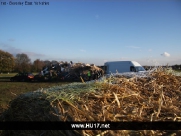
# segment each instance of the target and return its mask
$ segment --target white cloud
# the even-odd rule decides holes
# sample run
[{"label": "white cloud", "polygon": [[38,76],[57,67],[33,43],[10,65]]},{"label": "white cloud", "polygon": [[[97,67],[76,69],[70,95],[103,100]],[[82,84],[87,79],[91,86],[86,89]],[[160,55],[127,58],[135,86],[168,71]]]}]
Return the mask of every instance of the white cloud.
[{"label": "white cloud", "polygon": [[87,51],[83,49],[81,49],[78,51],[85,52]]},{"label": "white cloud", "polygon": [[169,57],[171,55],[169,53],[165,52],[162,54],[161,55],[165,57]]},{"label": "white cloud", "polygon": [[8,52],[14,56],[16,56],[16,54],[20,54],[23,53],[27,54],[32,60],[34,60],[38,58],[46,57],[47,55],[40,53],[39,53],[28,51],[23,50],[19,48],[17,48],[8,44],[4,43],[0,43],[0,48],[2,48],[2,50]]},{"label": "white cloud", "polygon": [[137,49],[141,47],[135,46],[127,46],[125,47]]},{"label": "white cloud", "polygon": [[4,51],[6,51],[14,55],[15,54],[21,53],[23,51],[20,49],[5,43],[0,43],[0,48]]},{"label": "white cloud", "polygon": [[150,52],[152,52],[152,49],[147,50]]}]

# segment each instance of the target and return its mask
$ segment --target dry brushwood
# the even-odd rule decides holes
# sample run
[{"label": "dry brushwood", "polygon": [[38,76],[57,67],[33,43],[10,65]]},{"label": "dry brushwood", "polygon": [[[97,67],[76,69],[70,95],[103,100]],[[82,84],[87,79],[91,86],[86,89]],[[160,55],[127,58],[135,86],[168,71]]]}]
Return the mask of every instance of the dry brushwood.
[{"label": "dry brushwood", "polygon": [[[181,96],[181,76],[175,76],[162,70],[158,70],[150,73],[145,77],[135,77],[129,78],[122,76],[117,76],[105,78],[104,81],[83,83],[74,83],[62,86],[57,86],[46,89],[40,89],[34,92],[24,94],[11,101],[9,109],[5,112],[1,118],[5,121],[84,121],[116,121],[114,122],[123,121],[181,121],[181,102],[180,104]],[[124,130],[116,130],[114,131],[110,130],[106,131],[94,130],[60,131],[17,131],[2,132],[6,134],[9,133],[14,135],[18,135],[18,133],[23,133],[35,135],[53,135],[57,136],[62,134],[67,135],[131,135],[179,135],[180,131],[139,130],[138,131]]]}]

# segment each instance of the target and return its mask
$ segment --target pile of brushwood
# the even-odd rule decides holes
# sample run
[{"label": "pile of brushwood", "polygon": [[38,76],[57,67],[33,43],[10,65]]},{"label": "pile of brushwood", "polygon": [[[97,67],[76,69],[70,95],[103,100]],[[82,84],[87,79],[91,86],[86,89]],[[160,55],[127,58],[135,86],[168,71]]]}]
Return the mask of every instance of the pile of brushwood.
[{"label": "pile of brushwood", "polygon": [[[64,80],[77,81],[81,81],[81,78],[86,81],[91,80],[97,79],[101,77],[104,73],[104,71],[100,68],[96,66],[93,64],[78,63],[74,63],[60,62],[62,63],[51,64],[44,67],[40,73],[35,76],[34,80],[37,81],[42,81],[49,80],[47,81],[58,80]],[[91,78],[89,79],[88,75],[88,71],[92,72],[91,73]]]},{"label": "pile of brushwood", "polygon": [[[55,86],[50,88],[40,89],[39,90],[21,95],[12,101],[11,102],[8,110],[1,115],[1,120],[6,121],[79,121],[83,122],[92,121],[104,121],[125,122],[138,121],[142,122],[147,121],[149,122],[154,121],[181,121],[181,77],[173,75],[172,73],[157,69],[156,71],[152,71],[145,77],[134,76],[129,78],[122,76],[110,76],[99,81],[83,83],[73,83],[61,86]],[[68,136],[77,135],[89,136],[96,135],[114,136],[117,135],[141,135],[145,136],[150,135],[179,135],[181,134],[179,130],[51,130],[35,130],[31,131],[25,130],[7,130],[2,132],[3,135],[34,135],[51,136],[70,135]]]}]

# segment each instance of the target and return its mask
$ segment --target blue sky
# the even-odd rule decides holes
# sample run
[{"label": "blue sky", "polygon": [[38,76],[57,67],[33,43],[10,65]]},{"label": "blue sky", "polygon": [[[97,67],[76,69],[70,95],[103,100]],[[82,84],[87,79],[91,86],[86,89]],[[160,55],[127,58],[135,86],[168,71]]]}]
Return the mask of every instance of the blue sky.
[{"label": "blue sky", "polygon": [[[44,2],[49,2],[49,5],[35,5],[33,1],[29,0],[28,2],[33,2],[33,5],[10,5],[9,1],[1,0],[0,2],[6,2],[6,6],[0,3],[0,17],[1,21],[0,26],[0,49],[14,54],[21,53],[25,53],[30,57],[33,62],[36,59],[47,60],[68,61],[89,63],[93,63],[97,65],[103,65],[106,61],[129,60],[134,60],[143,65],[167,64],[181,64],[181,2],[177,0],[145,0],[74,0],[47,0]],[[26,2],[22,0],[12,0],[12,2]]]}]

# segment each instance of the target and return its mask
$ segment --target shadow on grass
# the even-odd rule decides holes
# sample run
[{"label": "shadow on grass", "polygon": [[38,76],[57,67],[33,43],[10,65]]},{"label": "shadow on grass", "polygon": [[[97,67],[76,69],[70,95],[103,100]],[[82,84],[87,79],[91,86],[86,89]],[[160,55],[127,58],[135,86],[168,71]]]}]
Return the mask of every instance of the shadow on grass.
[{"label": "shadow on grass", "polygon": [[60,82],[65,83],[79,82],[81,82],[81,80],[49,80],[35,81],[10,81],[10,78],[8,77],[0,77],[0,82],[8,82],[17,83],[15,82],[21,83],[19,82],[26,83],[24,82],[29,83],[62,83]]}]

